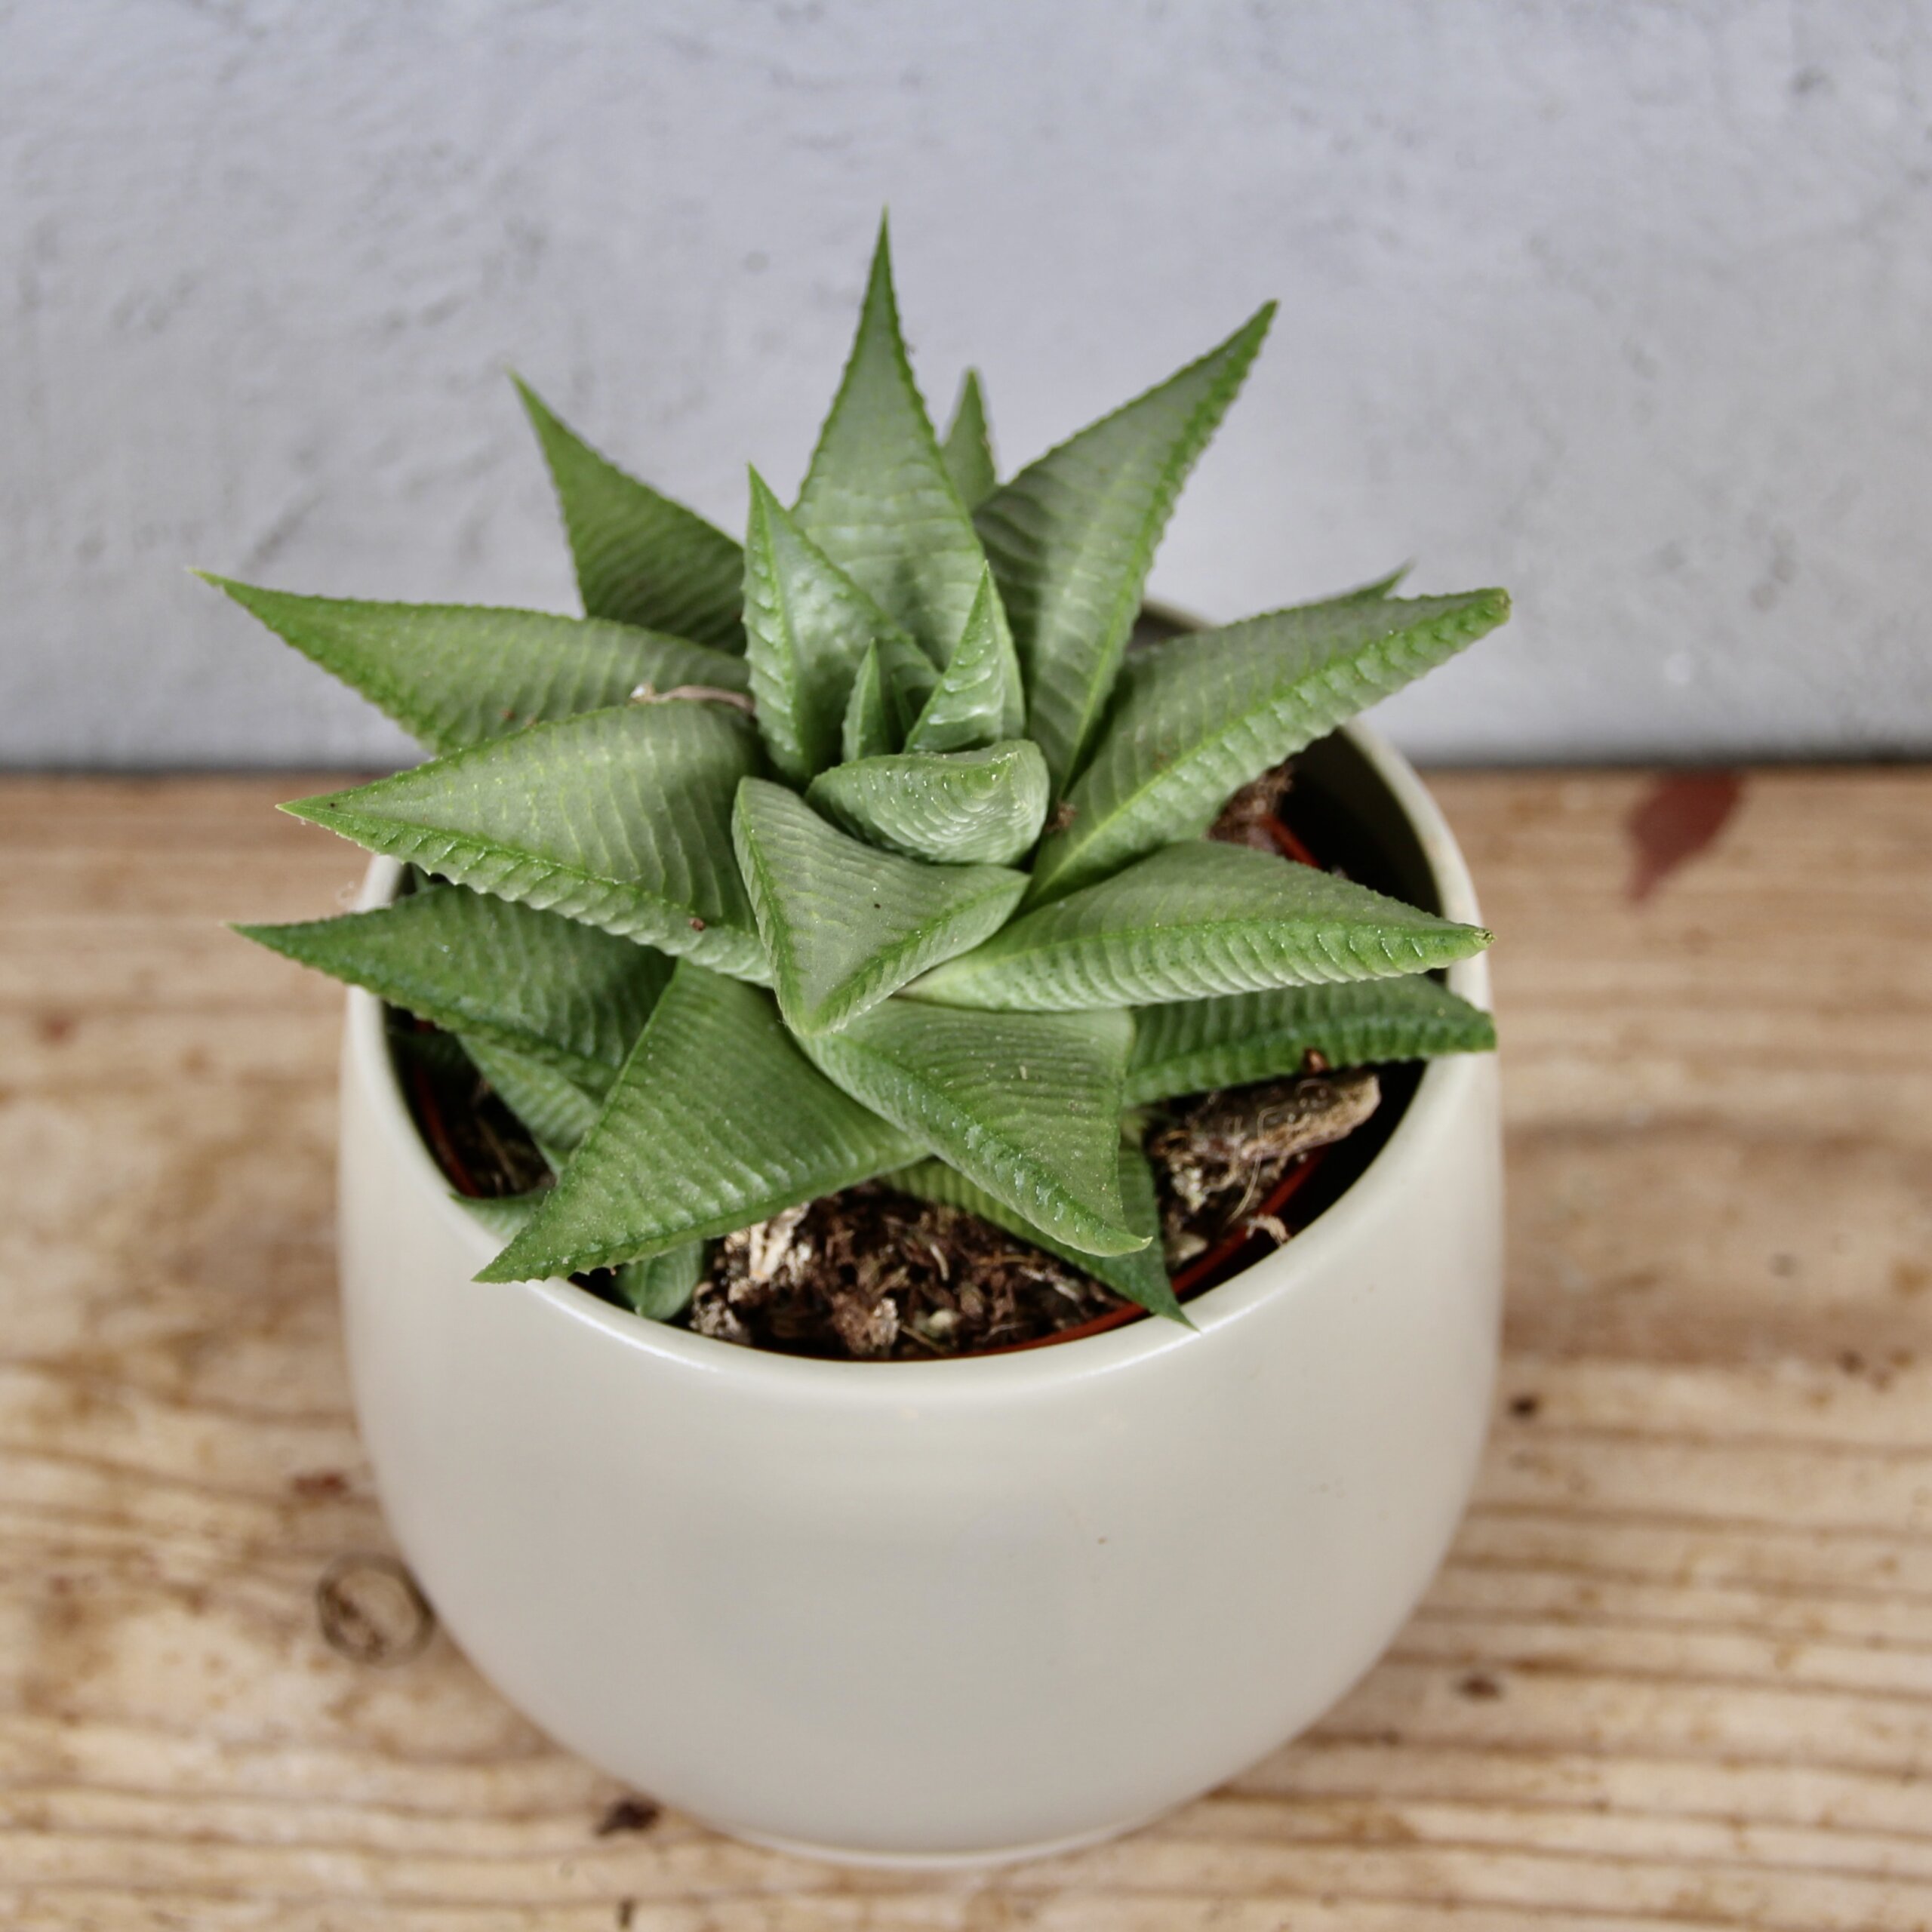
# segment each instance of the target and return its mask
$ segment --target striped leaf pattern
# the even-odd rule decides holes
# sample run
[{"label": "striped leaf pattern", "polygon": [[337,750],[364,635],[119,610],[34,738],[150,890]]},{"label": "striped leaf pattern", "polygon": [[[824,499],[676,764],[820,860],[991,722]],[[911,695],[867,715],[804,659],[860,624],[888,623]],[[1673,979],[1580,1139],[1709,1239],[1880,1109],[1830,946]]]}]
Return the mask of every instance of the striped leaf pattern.
[{"label": "striped leaf pattern", "polygon": [[799,1052],[769,995],[685,961],[680,962],[591,1131],[527,1226],[478,1278],[492,1281],[535,1278],[644,1259],[752,1223],[794,1205],[910,1162],[919,1146],[821,1076]]},{"label": "striped leaf pattern", "polygon": [[1004,601],[1029,697],[1028,733],[1041,745],[1057,789],[1073,778],[1100,720],[1137,611],[1149,566],[1183,481],[1235,395],[1272,318],[1271,303],[1219,347],[1158,386],[1049,452],[984,500],[974,517]]},{"label": "striped leaf pattern", "polygon": [[838,395],[822,432],[796,507],[799,526],[940,665],[966,626],[986,561],[972,522],[949,473],[910,369],[903,340],[892,281],[889,237],[881,226],[855,342]]},{"label": "striped leaf pattern", "polygon": [[380,909],[290,924],[242,926],[238,931],[286,956],[366,989],[470,1042],[487,1042],[540,1062],[564,1077],[600,1094],[625,1059],[671,973],[663,954],[555,914],[453,885],[429,885]]},{"label": "striped leaf pattern", "polygon": [[1129,1224],[1120,1192],[1118,1140],[1132,1023],[1124,1011],[1063,1014],[969,1013],[905,998],[887,1001],[839,1032],[804,1042],[816,1063],[852,1097],[891,1121],[1026,1220],[1081,1254],[1121,1254],[1147,1245],[1148,1235]]},{"label": "striped leaf pattern", "polygon": [[1136,1036],[1126,1084],[1130,1106],[1291,1075],[1303,1070],[1306,1054],[1318,1052],[1331,1066],[1340,1067],[1488,1051],[1496,1044],[1491,1017],[1424,974],[1392,979],[1275,989],[1145,1008],[1136,1013]]},{"label": "striped leaf pattern", "polygon": [[1388,977],[1425,971],[1473,954],[1489,943],[1486,931],[1451,922],[1324,872],[1247,848],[1205,841],[1169,847],[1103,882],[1021,916],[975,952],[927,974],[911,989],[924,999],[1008,1011],[1069,1011],[1152,1004],[1277,986]]},{"label": "striped leaf pattern", "polygon": [[1286,610],[1216,630],[1185,635],[1136,654],[1125,665],[1106,729],[1091,763],[1069,795],[1068,825],[1044,842],[1034,869],[1033,903],[1072,890],[1159,846],[1204,832],[1231,792],[1355,714],[1465,648],[1507,619],[1508,596],[1499,589],[1412,600],[1388,599],[1374,586],[1334,601]]},{"label": "striped leaf pattern", "polygon": [[205,575],[207,580],[323,669],[370,700],[434,753],[445,754],[509,734],[527,726],[623,703],[646,685],[663,691],[685,685],[745,691],[748,678],[743,660],[724,651],[626,624],[519,610],[454,605],[398,604],[299,595]]},{"label": "striped leaf pattern", "polygon": [[500,897],[557,912],[748,978],[765,975],[764,954],[730,843],[730,811],[738,783],[761,763],[755,731],[740,715],[718,706],[684,701],[610,709],[528,731],[351,790],[300,801],[285,808],[365,845]]},{"label": "striped leaf pattern", "polygon": [[1026,885],[1023,873],[993,866],[930,866],[879,850],[837,829],[787,789],[770,782],[747,778],[740,786],[733,827],[737,853],[765,947],[780,1008],[792,1029],[804,1036],[838,1030],[924,970],[976,945],[1005,921]]},{"label": "striped leaf pattern", "polygon": [[946,754],[909,752],[869,758],[842,764],[820,774],[807,792],[807,803],[854,836],[885,850],[941,864],[1012,864],[1033,846],[1044,820],[1049,786],[1043,757],[1030,740],[1019,740],[977,750]]}]

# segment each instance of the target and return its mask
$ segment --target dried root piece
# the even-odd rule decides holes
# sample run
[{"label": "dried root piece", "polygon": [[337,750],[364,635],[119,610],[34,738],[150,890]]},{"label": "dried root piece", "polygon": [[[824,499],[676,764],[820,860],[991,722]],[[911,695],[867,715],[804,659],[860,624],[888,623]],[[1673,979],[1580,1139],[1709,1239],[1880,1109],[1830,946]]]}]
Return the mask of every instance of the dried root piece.
[{"label": "dried root piece", "polygon": [[1217,1235],[1244,1219],[1293,1159],[1342,1139],[1367,1120],[1380,1102],[1380,1087],[1374,1071],[1363,1069],[1334,1075],[1314,1075],[1213,1094],[1149,1136],[1146,1146],[1168,1196],[1164,1228],[1169,1261],[1180,1261],[1204,1250]]},{"label": "dried root piece", "polygon": [[1279,850],[1276,840],[1267,828],[1266,820],[1279,817],[1280,806],[1292,786],[1292,766],[1285,763],[1272,768],[1234,792],[1229,798],[1207,836],[1220,842],[1244,845],[1271,853]]}]

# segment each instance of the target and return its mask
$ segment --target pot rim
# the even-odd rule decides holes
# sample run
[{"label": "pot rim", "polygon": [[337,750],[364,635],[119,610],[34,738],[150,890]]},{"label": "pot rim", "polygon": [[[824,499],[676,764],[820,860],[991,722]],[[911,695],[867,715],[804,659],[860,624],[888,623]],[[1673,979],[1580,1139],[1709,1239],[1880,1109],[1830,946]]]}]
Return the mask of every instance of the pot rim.
[{"label": "pot rim", "polygon": [[[788,1397],[863,1400],[900,1411],[915,1395],[919,1405],[1026,1394],[1134,1368],[1235,1330],[1263,1303],[1294,1292],[1365,1219],[1398,1209],[1407,1175],[1425,1163],[1460,1112],[1464,1090],[1482,1075],[1481,1055],[1451,1055],[1426,1062],[1414,1094],[1388,1141],[1342,1195],[1290,1241],[1187,1303],[1192,1331],[1153,1316],[1086,1337],[1035,1349],[938,1361],[882,1363],[811,1358],[728,1343],[620,1310],[565,1280],[476,1285],[476,1293],[527,1295],[559,1321],[575,1324],[675,1371],[780,1386]],[[501,1244],[459,1201],[415,1126],[389,1048],[383,1001],[364,989],[349,989],[345,1062],[373,1084],[393,1157],[420,1178],[429,1213],[442,1217],[454,1244],[482,1268]],[[1480,924],[1473,883],[1446,820],[1410,764],[1380,734],[1356,721],[1340,728],[1381,779],[1417,833],[1445,917]],[[357,897],[358,910],[389,903],[402,873],[398,860],[374,859]],[[1449,968],[1451,988],[1481,1006],[1489,1004],[1487,959],[1478,955]]]}]

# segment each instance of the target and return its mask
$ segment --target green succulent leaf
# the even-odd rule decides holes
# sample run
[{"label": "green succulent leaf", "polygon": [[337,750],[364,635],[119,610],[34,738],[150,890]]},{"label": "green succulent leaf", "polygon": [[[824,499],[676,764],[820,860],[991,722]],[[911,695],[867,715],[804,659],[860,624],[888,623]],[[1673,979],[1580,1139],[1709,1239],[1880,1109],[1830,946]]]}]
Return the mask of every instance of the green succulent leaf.
[{"label": "green succulent leaf", "polygon": [[807,792],[808,804],[849,832],[889,851],[940,864],[1010,864],[1021,857],[1037,840],[1047,810],[1048,786],[1044,758],[1031,741],[1020,740],[979,750],[947,754],[909,752],[863,758],[823,772]]},{"label": "green succulent leaf", "polygon": [[501,1281],[546,1277],[653,1257],[693,1241],[730,1232],[791,1207],[909,1163],[921,1151],[915,1143],[823,1078],[799,1052],[769,995],[685,961],[680,962],[589,1135],[522,1232],[477,1278]]},{"label": "green succulent leaf", "polygon": [[1294,1075],[1311,1050],[1339,1068],[1488,1050],[1496,1044],[1492,1017],[1425,974],[1390,979],[1275,989],[1149,1007],[1139,1011],[1126,1088],[1129,1106]]},{"label": "green succulent leaf", "polygon": [[296,961],[365,989],[472,1043],[487,1042],[541,1061],[555,1072],[600,1094],[623,1061],[669,976],[670,962],[660,953],[559,915],[452,885],[431,885],[380,909],[302,923],[237,927],[244,935]]},{"label": "green succulent leaf", "polygon": [[940,752],[976,749],[1019,735],[1023,725],[1023,702],[1017,660],[990,571],[986,571],[964,631],[946,663],[945,669],[903,740],[906,751]]},{"label": "green succulent leaf", "polygon": [[849,1094],[906,1132],[1035,1226],[1084,1254],[1124,1254],[1148,1244],[1148,1236],[1128,1223],[1120,1190],[1118,1146],[1125,1066],[1131,1040],[1131,1020],[1121,1011],[1068,1014],[971,1013],[904,998],[886,1001],[836,1033],[802,1042],[817,1065]]},{"label": "green succulent leaf", "polygon": [[523,727],[621,703],[641,686],[706,685],[741,691],[748,685],[743,662],[725,652],[626,624],[514,609],[385,602],[303,595],[253,586],[204,572],[200,574],[306,657],[373,703],[435,753],[446,753],[513,733]]},{"label": "green succulent leaf", "polygon": [[1063,1011],[1158,1003],[1283,986],[1392,977],[1442,966],[1482,949],[1490,936],[1478,928],[1455,924],[1313,868],[1241,846],[1199,841],[1165,848],[1107,880],[1023,915],[971,954],[925,975],[913,989],[921,998],[1001,1011]]},{"label": "green succulent leaf", "polygon": [[[613,1271],[612,1284],[618,1297],[632,1312],[650,1319],[669,1321],[687,1307],[704,1269],[705,1244],[702,1241],[688,1243],[651,1259],[621,1264]],[[506,1240],[520,1232],[543,1201],[544,1191],[512,1196],[481,1198],[458,1195],[454,1197],[491,1233]]]},{"label": "green succulent leaf", "polygon": [[986,561],[971,518],[949,476],[906,355],[894,294],[888,235],[882,224],[854,348],[797,503],[796,518],[804,531],[940,664],[965,626]]},{"label": "green succulent leaf", "polygon": [[1500,589],[1402,601],[1358,592],[1334,601],[1276,612],[1216,630],[1185,635],[1133,654],[1124,666],[1106,729],[1091,762],[1069,795],[1069,823],[1043,843],[1029,898],[1035,903],[1088,883],[1155,848],[1205,832],[1230,793],[1365,706],[1395,691],[1506,620],[1509,600]]},{"label": "green succulent leaf", "polygon": [[1128,1224],[1149,1237],[1149,1245],[1124,1255],[1103,1256],[1083,1253],[1058,1241],[940,1160],[928,1160],[884,1177],[889,1185],[919,1198],[964,1209],[1072,1264],[1144,1309],[1192,1327],[1171,1287],[1158,1240],[1158,1213],[1151,1169],[1139,1146],[1124,1137],[1119,1153],[1120,1189]]},{"label": "green succulent leaf", "polygon": [[612,1069],[601,1069],[596,1078],[573,1078],[547,1060],[475,1035],[457,1035],[480,1075],[526,1129],[552,1170],[558,1171],[593,1125],[615,1074]]},{"label": "green succulent leaf", "polygon": [[979,372],[969,369],[965,374],[950,425],[941,444],[943,461],[963,504],[970,512],[998,488],[997,472]]},{"label": "green succulent leaf", "polygon": [[857,671],[841,724],[841,758],[846,763],[886,754],[894,749],[898,743],[887,699],[885,676],[876,645],[869,648]]},{"label": "green succulent leaf", "polygon": [[1099,724],[1140,605],[1147,571],[1182,483],[1237,392],[1273,316],[1271,303],[1209,355],[1040,458],[981,503],[974,515],[1015,638],[1030,709],[1029,732],[1041,746],[1058,790],[1075,777]]},{"label": "green succulent leaf", "polygon": [[284,808],[364,844],[493,895],[558,913],[747,978],[765,975],[764,955],[731,851],[729,818],[739,780],[760,768],[758,740],[749,721],[732,709],[681,700],[605,709],[526,731],[353,789],[300,801]]},{"label": "green succulent leaf", "polygon": [[663,1321],[672,1320],[688,1306],[704,1272],[706,1243],[695,1240],[654,1257],[620,1264],[613,1272],[613,1286],[630,1311],[645,1318]]},{"label": "green succulent leaf", "polygon": [[927,657],[900,632],[878,638],[859,665],[841,724],[841,760],[847,762],[897,752],[937,683],[939,674]]},{"label": "green succulent leaf", "polygon": [[801,1035],[837,1031],[928,967],[976,946],[1007,919],[1026,885],[1023,874],[993,866],[932,866],[882,851],[839,831],[783,786],[748,777],[740,787],[734,825],[737,854],[770,961],[777,996],[787,1023]]},{"label": "green succulent leaf", "polygon": [[551,471],[574,560],[580,591],[588,615],[641,626],[735,652],[743,648],[740,615],[744,568],[739,545],[706,520],[616,467],[565,426],[521,379],[514,379]]}]

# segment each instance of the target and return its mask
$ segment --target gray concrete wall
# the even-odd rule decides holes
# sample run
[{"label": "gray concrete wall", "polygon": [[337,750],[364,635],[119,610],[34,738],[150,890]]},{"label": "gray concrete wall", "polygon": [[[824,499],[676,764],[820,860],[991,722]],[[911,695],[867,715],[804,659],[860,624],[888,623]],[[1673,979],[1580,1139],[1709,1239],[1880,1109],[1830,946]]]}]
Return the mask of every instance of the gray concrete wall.
[{"label": "gray concrete wall", "polygon": [[1401,738],[1431,757],[1531,758],[1932,750],[1932,12],[1925,4],[1309,0],[1306,5],[715,1],[41,0],[0,11],[0,759],[17,764],[380,762],[402,750],[396,734],[183,574],[192,562],[298,589],[569,606],[571,586],[541,470],[502,372],[514,364],[613,454],[734,525],[748,457],[779,485],[798,476],[843,354],[878,208],[890,199],[918,366],[938,408],[969,358],[985,368],[1003,457],[1021,460],[1200,350],[1269,294],[1284,303],[1269,350],[1185,502],[1155,579],[1169,598],[1227,617],[1352,583],[1412,555],[1420,588],[1507,583],[1521,610],[1512,629],[1386,709]]}]

